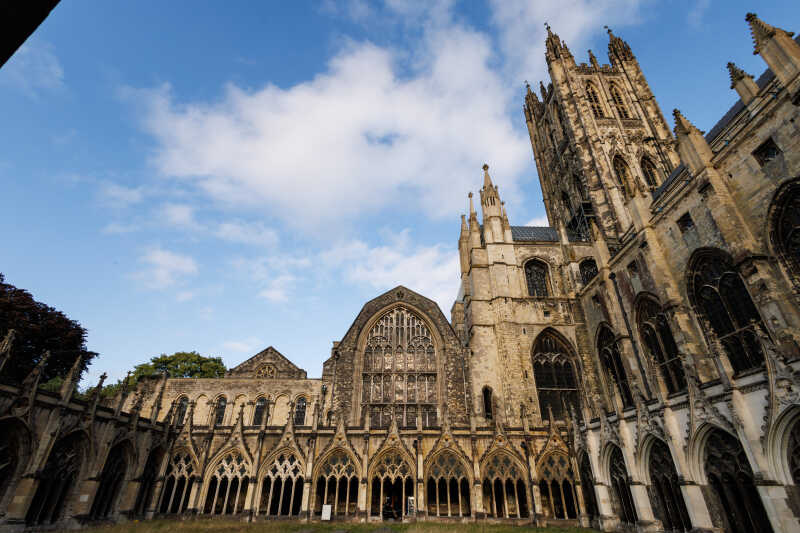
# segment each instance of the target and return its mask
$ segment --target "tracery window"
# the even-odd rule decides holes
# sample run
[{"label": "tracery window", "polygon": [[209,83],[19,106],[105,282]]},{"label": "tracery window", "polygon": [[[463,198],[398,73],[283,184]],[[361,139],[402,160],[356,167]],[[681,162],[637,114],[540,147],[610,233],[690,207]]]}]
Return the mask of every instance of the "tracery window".
[{"label": "tracery window", "polygon": [[150,452],[142,474],[139,479],[139,489],[134,507],[134,516],[145,516],[150,509],[152,502],[153,495],[156,480],[164,452],[163,448],[157,447]]},{"label": "tracery window", "polygon": [[231,451],[222,459],[213,471],[206,493],[206,498],[203,513],[213,515],[228,515],[241,513],[244,507],[248,487],[250,480],[248,475],[249,465],[239,451]]},{"label": "tracery window", "polygon": [[669,450],[664,442],[657,439],[653,444],[650,452],[649,469],[651,490],[649,492],[654,512],[661,521],[665,531],[688,531],[692,529],[691,523],[680,487],[680,481]]},{"label": "tracery window", "polygon": [[648,186],[649,187],[654,188],[658,186],[658,172],[655,166],[647,156],[643,156],[640,163],[643,175]]},{"label": "tracery window", "polygon": [[359,478],[357,474],[357,470],[349,454],[343,451],[335,451],[329,457],[320,471],[316,482],[315,515],[321,516],[323,505],[332,505],[332,516],[355,516],[357,512]]},{"label": "tracery window", "polygon": [[591,83],[587,83],[586,87],[586,91],[588,100],[593,113],[596,118],[603,118],[604,115],[602,106],[596,89]]},{"label": "tracery window", "polygon": [[581,276],[582,283],[585,285],[589,283],[598,273],[598,268],[595,260],[590,258],[584,260],[579,264],[579,268]]},{"label": "tracery window", "polygon": [[555,420],[564,420],[571,407],[576,413],[580,413],[577,382],[569,347],[551,331],[547,330],[540,335],[533,346],[532,361],[535,381],[538,394],[539,406],[542,418],[546,418],[551,410]]},{"label": "tracery window", "polygon": [[576,519],[578,514],[574,475],[567,456],[560,453],[551,453],[542,460],[537,468],[539,475],[539,486],[543,509],[546,516],[558,519]]},{"label": "tracery window", "polygon": [[275,460],[266,473],[261,484],[261,489],[257,513],[269,516],[295,516],[299,515],[303,497],[304,483],[301,464],[295,455],[288,453],[284,453],[277,456]]},{"label": "tracery window", "polygon": [[488,421],[493,419],[493,404],[492,391],[490,387],[486,386],[482,390],[483,405],[485,417]]},{"label": "tracery window", "polygon": [[689,280],[690,286],[689,294],[692,296],[696,311],[700,314],[705,330],[709,327],[721,343],[735,372],[740,372],[759,367],[764,364],[764,357],[758,336],[753,327],[763,327],[760,316],[744,283],[729,258],[716,250],[701,254],[693,263]]},{"label": "tracery window", "polygon": [[598,510],[594,486],[594,479],[592,472],[589,458],[587,453],[583,453],[581,459],[579,468],[581,488],[584,502],[585,510],[590,519],[598,516]]},{"label": "tracery window", "polygon": [[261,426],[264,420],[266,412],[266,398],[260,397],[255,404],[252,425],[255,426]]},{"label": "tracery window", "polygon": [[610,84],[610,94],[617,112],[619,116],[619,118],[626,119],[630,118],[630,116],[626,106],[620,92],[618,88],[615,84]]},{"label": "tracery window", "polygon": [[549,296],[547,277],[547,265],[540,261],[536,260],[530,260],[525,265],[525,274],[530,297],[537,297],[544,298]]},{"label": "tracery window", "polygon": [[523,518],[528,517],[527,489],[524,481],[525,473],[517,463],[506,454],[502,453],[497,453],[488,459],[483,470],[482,493],[487,516],[498,518]]},{"label": "tracery window", "polygon": [[637,521],[637,514],[633,502],[628,475],[621,449],[615,446],[610,457],[610,465],[609,470],[616,511],[620,519],[627,524],[635,524]]},{"label": "tracery window", "polygon": [[643,299],[639,305],[637,315],[638,327],[646,348],[651,358],[658,367],[666,385],[668,391],[671,395],[686,389],[686,382],[683,367],[679,356],[677,347],[665,314],[658,303],[650,299]]},{"label": "tracery window", "polygon": [[614,333],[606,326],[602,326],[598,338],[598,352],[600,360],[606,374],[607,380],[612,381],[609,384],[610,393],[614,393],[613,386],[621,397],[624,408],[634,405],[626,372],[622,362],[621,354]]},{"label": "tracery window", "polygon": [[24,464],[23,455],[28,455],[25,451],[26,448],[21,441],[21,436],[22,430],[9,423],[5,423],[0,426],[0,506],[3,505],[6,493],[16,480],[20,463]]},{"label": "tracery window", "polygon": [[469,483],[467,472],[463,462],[452,452],[443,452],[436,457],[428,468],[426,497],[427,495],[427,511],[430,516],[460,517],[471,516]]},{"label": "tracery window", "polygon": [[125,452],[124,445],[118,444],[110,450],[106,459],[100,478],[100,480],[90,512],[90,516],[94,519],[101,519],[106,518],[113,512],[113,508],[120,493],[127,469],[127,463],[124,452]]},{"label": "tracery window", "polygon": [[295,406],[294,413],[294,418],[293,422],[295,426],[301,426],[305,424],[307,403],[305,397],[300,397],[297,401]]},{"label": "tracery window", "polygon": [[783,193],[775,211],[772,235],[777,254],[783,261],[795,285],[800,285],[800,180],[796,180],[787,186]]},{"label": "tracery window", "polygon": [[160,499],[160,504],[159,506],[161,514],[180,514],[186,511],[188,504],[188,499],[193,485],[195,481],[195,473],[196,469],[190,455],[187,451],[183,450],[173,454],[165,474],[165,482]]},{"label": "tracery window", "polygon": [[183,425],[188,405],[188,399],[186,396],[182,396],[178,401],[176,409],[175,421],[177,425]]},{"label": "tracery window", "polygon": [[789,436],[788,452],[790,472],[795,485],[800,486],[800,422],[795,422],[794,426]]},{"label": "tracery window", "polygon": [[223,424],[224,420],[225,413],[227,405],[227,400],[225,396],[221,396],[216,403],[214,414],[214,425],[219,426]]},{"label": "tracery window", "polygon": [[63,438],[55,444],[50,453],[44,468],[38,477],[39,481],[36,492],[28,509],[26,517],[26,525],[31,526],[53,523],[61,518],[82,466],[85,442],[81,434],[76,432],[69,436]]},{"label": "tracery window", "polygon": [[755,484],[752,470],[744,450],[738,440],[730,434],[715,428],[708,438],[705,446],[704,465],[709,485],[718,500],[724,530],[748,533],[772,532],[771,526]]},{"label": "tracery window", "polygon": [[376,464],[371,474],[370,504],[368,508],[370,516],[376,516],[402,518],[407,512],[407,497],[415,495],[413,477],[414,471],[410,465],[399,452],[391,451],[381,457]]},{"label": "tracery window", "polygon": [[436,352],[430,330],[421,318],[404,306],[398,306],[384,313],[373,325],[368,335],[364,352],[362,382],[362,412],[369,414],[371,427],[388,427],[392,418],[396,419],[398,426],[416,426],[418,414],[424,427],[435,426],[437,422],[436,409],[438,394],[438,372]]},{"label": "tracery window", "polygon": [[617,155],[613,159],[614,174],[618,184],[622,187],[625,194],[629,196],[632,195],[630,172],[628,166],[621,156]]}]

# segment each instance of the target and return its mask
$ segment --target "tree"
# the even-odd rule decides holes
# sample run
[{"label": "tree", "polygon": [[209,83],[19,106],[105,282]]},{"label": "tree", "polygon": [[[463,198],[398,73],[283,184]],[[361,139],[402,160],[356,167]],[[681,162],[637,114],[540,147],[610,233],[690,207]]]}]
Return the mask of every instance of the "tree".
[{"label": "tree", "polygon": [[[224,376],[226,368],[220,357],[206,357],[195,351],[189,352],[177,352],[171,355],[162,354],[154,357],[149,361],[135,366],[129,378],[129,386],[133,387],[140,379],[159,376],[165,372],[172,378],[215,378]],[[102,395],[106,397],[115,395],[122,385],[122,381],[103,388]]]},{"label": "tree", "polygon": [[4,338],[9,329],[15,329],[16,335],[11,350],[10,359],[3,370],[3,380],[20,383],[39,361],[46,351],[50,350],[51,356],[45,365],[40,383],[44,383],[54,378],[66,376],[78,356],[82,356],[80,372],[83,373],[97,353],[87,350],[86,343],[87,331],[80,324],[54,308],[35,300],[29,292],[6,283],[4,277],[0,272],[0,339]]}]

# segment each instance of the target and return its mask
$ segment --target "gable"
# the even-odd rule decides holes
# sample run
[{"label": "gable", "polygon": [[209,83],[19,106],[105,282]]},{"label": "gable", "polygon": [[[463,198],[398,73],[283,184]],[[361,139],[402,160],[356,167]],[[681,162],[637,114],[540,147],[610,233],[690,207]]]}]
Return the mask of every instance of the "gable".
[{"label": "gable", "polygon": [[226,376],[235,377],[248,377],[270,379],[305,379],[307,375],[306,371],[296,366],[278,351],[270,346],[238,365],[228,371]]}]

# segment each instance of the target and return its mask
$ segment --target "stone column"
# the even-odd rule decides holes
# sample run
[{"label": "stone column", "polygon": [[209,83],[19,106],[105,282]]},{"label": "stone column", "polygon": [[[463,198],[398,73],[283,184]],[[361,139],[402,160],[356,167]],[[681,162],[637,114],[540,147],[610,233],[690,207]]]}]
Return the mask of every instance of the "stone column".
[{"label": "stone column", "polygon": [[64,507],[65,511],[63,516],[66,518],[70,516],[75,517],[88,516],[99,485],[99,480],[96,478],[91,478],[76,483],[71,495],[71,501],[65,502]]},{"label": "stone column", "polygon": [[684,481],[681,485],[681,491],[691,523],[693,527],[702,530],[711,530],[715,529],[701,487],[693,482]]},{"label": "stone column", "polygon": [[31,476],[21,478],[17,484],[14,491],[14,495],[10,502],[6,512],[5,522],[8,524],[24,524],[26,515],[31,502],[38,488],[39,480]]},{"label": "stone column", "polygon": [[605,484],[601,482],[596,482],[594,487],[597,499],[599,518],[598,517],[599,526],[602,531],[614,531],[620,522],[619,518],[616,514],[611,503],[610,488]]},{"label": "stone column", "polygon": [[154,515],[158,512],[158,506],[164,483],[164,477],[154,479],[152,492],[150,496],[150,501],[145,502],[145,519],[152,519]]}]

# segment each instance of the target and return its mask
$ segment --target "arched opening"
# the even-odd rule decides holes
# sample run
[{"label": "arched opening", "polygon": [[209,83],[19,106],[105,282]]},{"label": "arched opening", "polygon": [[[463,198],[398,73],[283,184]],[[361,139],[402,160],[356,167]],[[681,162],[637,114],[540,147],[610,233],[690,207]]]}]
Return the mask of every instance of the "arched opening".
[{"label": "arched opening", "polygon": [[598,510],[594,486],[594,477],[592,473],[590,461],[587,453],[583,452],[579,465],[581,488],[585,507],[585,511],[590,520],[598,516]]},{"label": "arched opening", "polygon": [[435,457],[428,468],[427,487],[437,487],[433,494],[428,493],[428,511],[431,516],[444,517],[458,517],[471,516],[469,490],[464,491],[463,487],[468,487],[469,481],[466,468],[463,462],[452,452],[442,452]]},{"label": "arched opening", "polygon": [[221,396],[217,400],[214,413],[214,425],[219,426],[223,425],[224,421],[225,413],[227,405],[227,400],[225,396]]},{"label": "arched opening", "polygon": [[524,268],[529,295],[532,297],[545,298],[549,296],[548,281],[548,266],[543,262],[535,259],[527,262]]},{"label": "arched opening", "polygon": [[197,469],[188,451],[180,450],[173,453],[166,471],[164,485],[160,498],[159,510],[160,514],[180,514],[186,511],[189,503],[188,499],[195,480]]},{"label": "arched opening", "polygon": [[164,451],[162,447],[157,447],[149,453],[145,466],[139,479],[139,488],[134,508],[134,516],[145,516],[153,502],[153,496],[159,469],[164,455]]},{"label": "arched opening", "polygon": [[302,426],[305,424],[307,403],[305,397],[300,397],[297,401],[295,407],[294,414],[294,418],[293,422],[295,426]]},{"label": "arched opening", "polygon": [[254,426],[261,426],[264,421],[265,416],[266,412],[266,398],[260,396],[256,402],[254,408],[252,424]]},{"label": "arched opening", "polygon": [[777,256],[785,268],[791,280],[795,286],[800,286],[800,179],[795,179],[781,187],[770,210],[770,237]]},{"label": "arched opening", "polygon": [[627,197],[633,196],[633,189],[630,171],[628,166],[621,156],[617,155],[613,159],[613,168],[617,183],[622,187]]},{"label": "arched opening", "polygon": [[789,435],[788,447],[787,450],[789,467],[793,482],[796,486],[800,486],[800,421],[796,421]]},{"label": "arched opening", "polygon": [[619,118],[624,119],[630,118],[630,116],[626,106],[623,98],[619,89],[613,82],[610,86],[610,94]]},{"label": "arched opening", "polygon": [[605,372],[607,380],[609,383],[609,391],[612,395],[616,392],[620,395],[624,409],[633,405],[632,395],[628,381],[627,374],[624,367],[619,347],[614,334],[607,326],[602,325],[598,335],[597,345],[599,358]]},{"label": "arched opening", "polygon": [[64,510],[72,495],[73,489],[78,479],[87,449],[86,439],[82,433],[75,432],[61,439],[55,443],[48,457],[47,461],[38,478],[38,486],[27,512],[26,519],[26,525],[31,526],[53,523],[62,518]]},{"label": "arched opening", "polygon": [[640,302],[637,309],[637,322],[639,331],[648,354],[659,370],[669,393],[672,394],[686,390],[686,381],[683,366],[680,359],[677,346],[668,323],[666,316],[657,302],[649,298],[643,298]]},{"label": "arched opening", "polygon": [[30,454],[30,438],[27,428],[17,420],[8,420],[0,424],[0,510],[6,508],[7,500],[11,498],[13,491],[28,462]]},{"label": "arched opening", "polygon": [[587,258],[582,261],[579,265],[579,268],[582,282],[585,286],[598,274],[598,268],[595,260],[591,258]]},{"label": "arched opening", "polygon": [[727,255],[718,250],[703,250],[697,252],[690,263],[688,286],[688,293],[705,329],[707,334],[713,334],[719,341],[723,347],[735,372],[741,372],[760,367],[765,363],[759,337],[754,327],[763,327],[760,315],[743,281]]},{"label": "arched opening", "polygon": [[692,529],[691,523],[680,487],[680,481],[667,445],[662,440],[654,440],[650,450],[648,465],[650,480],[649,494],[654,514],[661,521],[665,531],[688,531]]},{"label": "arched opening", "polygon": [[332,516],[355,516],[357,512],[357,504],[359,479],[356,466],[349,454],[341,450],[337,450],[330,455],[321,468],[317,477],[316,497],[314,512],[315,516],[321,516],[323,505],[332,505]]},{"label": "arched opening", "polygon": [[709,486],[716,499],[719,515],[723,523],[719,525],[728,531],[747,533],[770,533],[772,529],[755,484],[754,476],[745,452],[738,440],[733,435],[718,429],[713,429],[707,438],[704,451],[704,467]]},{"label": "arched opening", "polygon": [[586,92],[589,103],[593,113],[596,118],[603,118],[604,116],[603,110],[598,93],[596,89],[593,84],[587,82],[586,88]]},{"label": "arched opening", "polygon": [[551,330],[546,330],[539,335],[533,346],[532,361],[540,409],[543,418],[548,417],[551,412],[555,420],[564,420],[572,411],[580,417],[580,408],[578,392],[578,385],[572,356],[573,352],[561,337]]},{"label": "arched opening", "polygon": [[528,518],[527,489],[524,480],[524,471],[510,456],[504,453],[495,453],[485,463],[482,469],[483,473],[483,491],[484,507],[487,517],[500,518]]},{"label": "arched opening", "polygon": [[205,504],[202,511],[206,514],[218,514],[225,515],[238,514],[243,511],[245,500],[250,479],[248,475],[249,465],[243,456],[239,451],[231,451],[225,455],[214,468],[208,482]]},{"label": "arched opening", "polygon": [[612,491],[612,498],[615,510],[621,521],[627,524],[634,525],[637,520],[637,514],[633,502],[628,475],[621,449],[613,445],[613,449],[610,455],[609,472]]},{"label": "arched opening", "polygon": [[113,511],[118,498],[124,481],[128,466],[128,461],[126,457],[128,442],[115,445],[109,452],[105,462],[90,513],[91,519],[101,519],[109,517]]},{"label": "arched opening", "polygon": [[575,482],[574,475],[567,456],[562,453],[551,453],[543,458],[537,466],[540,482],[540,493],[542,501],[542,511],[545,516],[556,519],[577,519],[578,511],[576,504],[577,498],[575,492]]},{"label": "arched opening", "polygon": [[482,390],[483,406],[484,413],[487,420],[493,420],[493,400],[492,389],[486,385]]},{"label": "arched opening", "polygon": [[407,512],[408,497],[415,497],[413,477],[413,469],[400,453],[395,451],[390,451],[377,458],[370,475],[371,483],[369,511],[369,516],[380,516],[383,520],[394,519],[401,519]]},{"label": "arched opening", "polygon": [[263,514],[270,517],[285,516],[298,516],[304,489],[303,469],[300,462],[294,454],[288,453],[282,453],[277,456],[273,462],[266,470],[260,486],[260,496],[256,515]]},{"label": "arched opening", "polygon": [[659,174],[655,166],[652,162],[649,157],[643,156],[641,159],[640,164],[642,171],[643,176],[647,184],[651,189],[657,187],[659,183]]},{"label": "arched opening", "polygon": [[175,423],[178,425],[183,425],[185,421],[185,418],[188,406],[188,399],[186,396],[182,396],[177,403],[175,415]]}]

